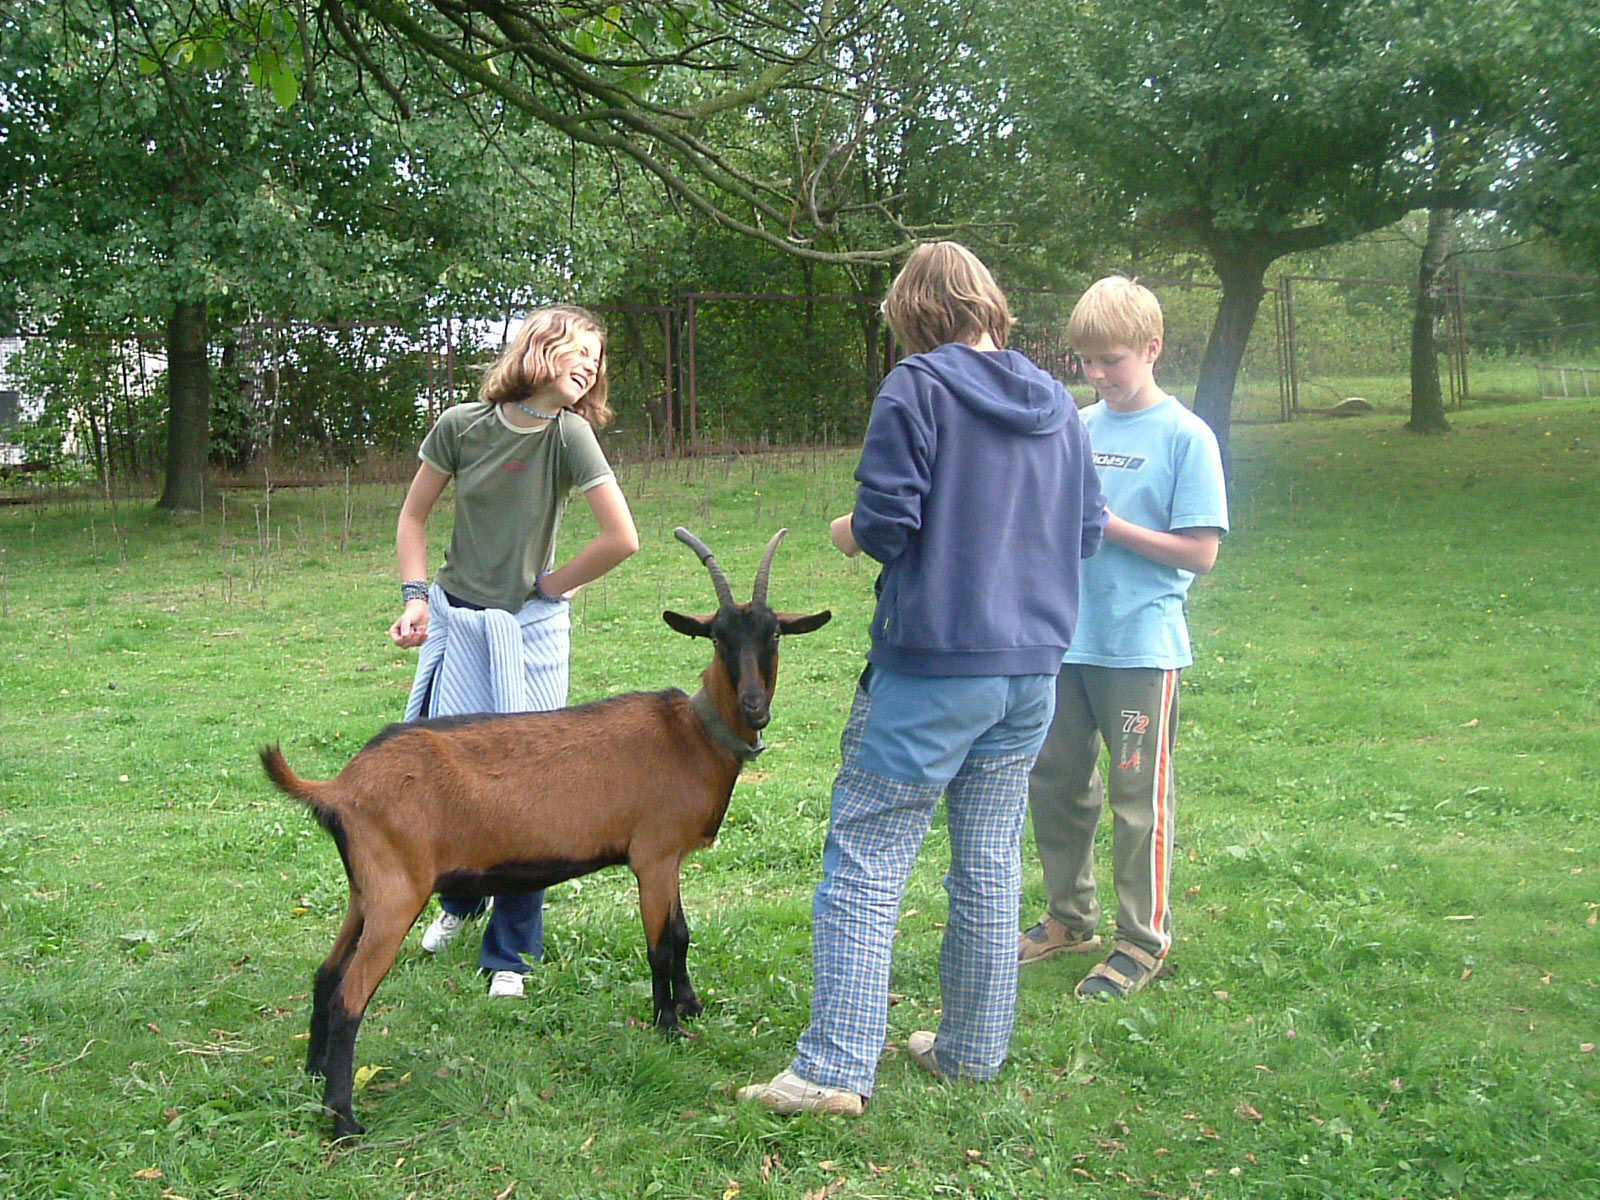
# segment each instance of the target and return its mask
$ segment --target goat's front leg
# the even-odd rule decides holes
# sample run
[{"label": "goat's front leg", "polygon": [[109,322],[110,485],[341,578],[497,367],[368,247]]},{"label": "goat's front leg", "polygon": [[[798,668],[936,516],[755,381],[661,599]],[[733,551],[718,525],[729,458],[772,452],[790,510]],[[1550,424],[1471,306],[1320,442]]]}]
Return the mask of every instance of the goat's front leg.
[{"label": "goat's front leg", "polygon": [[670,860],[664,863],[633,866],[639,885],[640,905],[647,945],[647,958],[651,973],[655,1024],[658,1030],[670,1036],[684,1036],[673,995],[674,971],[679,958],[675,928],[683,920],[677,904],[678,885],[676,860]]},{"label": "goat's front leg", "polygon": [[675,903],[669,927],[669,939],[673,947],[672,970],[672,1001],[679,1018],[691,1018],[702,1014],[703,1007],[696,994],[687,971],[687,954],[691,938],[691,932],[682,908],[681,895],[675,897]]}]

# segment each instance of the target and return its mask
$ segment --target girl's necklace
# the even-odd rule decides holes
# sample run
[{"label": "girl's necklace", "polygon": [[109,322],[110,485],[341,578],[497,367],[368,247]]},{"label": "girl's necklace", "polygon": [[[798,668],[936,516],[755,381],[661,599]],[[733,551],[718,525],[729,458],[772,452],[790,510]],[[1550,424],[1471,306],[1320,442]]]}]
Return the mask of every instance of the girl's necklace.
[{"label": "girl's necklace", "polygon": [[524,404],[520,401],[513,401],[516,407],[530,416],[538,419],[554,421],[559,417],[559,409],[556,413],[548,414],[540,412]]}]

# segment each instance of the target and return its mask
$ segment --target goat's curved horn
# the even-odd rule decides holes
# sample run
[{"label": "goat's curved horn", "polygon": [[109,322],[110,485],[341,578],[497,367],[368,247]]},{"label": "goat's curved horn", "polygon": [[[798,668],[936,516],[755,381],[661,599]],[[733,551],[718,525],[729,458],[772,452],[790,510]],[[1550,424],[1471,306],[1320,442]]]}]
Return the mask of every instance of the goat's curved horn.
[{"label": "goat's curved horn", "polygon": [[686,528],[680,526],[674,530],[675,537],[691,548],[699,557],[711,576],[720,604],[729,607],[736,607],[728,580],[711,550],[697,537]]},{"label": "goat's curved horn", "polygon": [[774,536],[769,543],[755,578],[752,601],[754,605],[766,605],[770,570],[775,551],[787,533],[787,528],[782,528]]}]

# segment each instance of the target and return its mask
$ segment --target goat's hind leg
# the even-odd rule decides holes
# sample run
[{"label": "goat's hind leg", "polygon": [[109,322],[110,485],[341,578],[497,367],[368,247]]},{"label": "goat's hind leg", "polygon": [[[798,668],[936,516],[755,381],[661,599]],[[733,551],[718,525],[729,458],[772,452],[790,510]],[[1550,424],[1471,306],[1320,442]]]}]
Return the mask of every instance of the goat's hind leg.
[{"label": "goat's hind leg", "polygon": [[413,904],[408,900],[401,906],[368,903],[359,937],[327,999],[324,1108],[334,1117],[333,1135],[335,1140],[364,1133],[365,1129],[353,1114],[354,1053],[357,1034],[371,996],[392,965],[406,935],[426,901],[428,892],[423,891]]},{"label": "goat's hind leg", "polygon": [[326,1075],[331,1000],[341,981],[361,935],[363,920],[358,896],[352,886],[343,923],[330,953],[318,969],[314,978],[309,1043],[305,1071],[312,1076]]}]

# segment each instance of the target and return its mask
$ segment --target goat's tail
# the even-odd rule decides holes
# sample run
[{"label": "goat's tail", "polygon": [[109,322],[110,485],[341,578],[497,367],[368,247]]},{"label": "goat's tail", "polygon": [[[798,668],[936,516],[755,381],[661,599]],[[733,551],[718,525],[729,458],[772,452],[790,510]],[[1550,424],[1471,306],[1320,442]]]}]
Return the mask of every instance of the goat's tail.
[{"label": "goat's tail", "polygon": [[311,809],[317,821],[334,840],[348,877],[353,881],[348,850],[348,838],[338,812],[330,801],[333,785],[329,782],[308,781],[298,776],[288,765],[281,752],[281,748],[276,745],[260,747],[259,752],[260,759],[267,774],[278,788]]},{"label": "goat's tail", "polygon": [[288,795],[312,808],[320,820],[328,808],[325,793],[328,784],[302,779],[290,768],[282,754],[280,746],[276,745],[260,747],[259,754],[262,764],[268,776],[278,788]]}]

